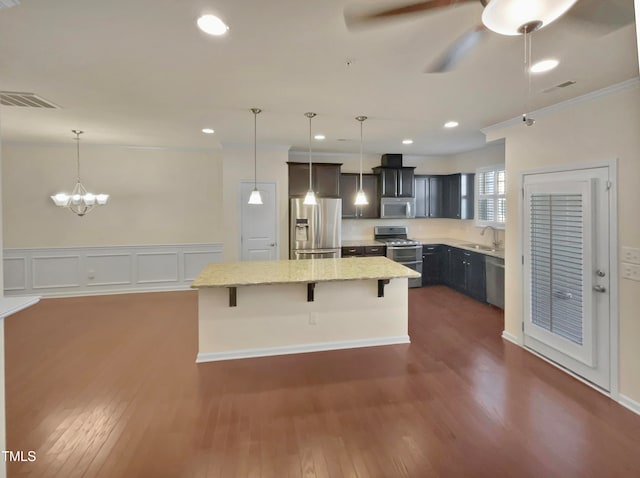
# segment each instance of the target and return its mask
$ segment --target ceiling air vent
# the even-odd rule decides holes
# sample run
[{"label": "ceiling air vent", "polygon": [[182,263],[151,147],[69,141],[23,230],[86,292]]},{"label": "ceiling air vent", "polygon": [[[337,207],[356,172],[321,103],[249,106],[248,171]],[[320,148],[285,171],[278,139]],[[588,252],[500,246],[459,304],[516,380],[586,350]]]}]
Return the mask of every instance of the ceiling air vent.
[{"label": "ceiling air vent", "polygon": [[8,8],[19,5],[20,2],[17,0],[0,0],[0,9],[7,8]]},{"label": "ceiling air vent", "polygon": [[46,108],[59,109],[60,107],[32,93],[0,91],[0,104],[4,106],[12,106],[38,108]]},{"label": "ceiling air vent", "polygon": [[561,88],[565,88],[573,85],[576,84],[576,81],[570,80],[564,82],[546,89],[541,92],[546,93],[548,93]]}]

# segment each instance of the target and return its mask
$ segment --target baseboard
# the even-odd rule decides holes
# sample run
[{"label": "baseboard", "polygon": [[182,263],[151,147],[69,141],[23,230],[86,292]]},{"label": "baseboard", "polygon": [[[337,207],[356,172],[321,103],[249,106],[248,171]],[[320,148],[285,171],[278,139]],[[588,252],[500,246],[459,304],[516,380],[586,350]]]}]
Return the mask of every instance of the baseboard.
[{"label": "baseboard", "polygon": [[368,339],[345,341],[329,342],[310,344],[275,347],[256,349],[246,349],[223,352],[203,353],[199,353],[196,359],[196,363],[251,358],[304,353],[345,349],[410,343],[410,337],[406,335],[404,336],[396,336]]},{"label": "baseboard", "polygon": [[502,338],[519,346],[521,346],[518,337],[510,333],[505,330],[504,329],[501,335]]},{"label": "baseboard", "polygon": [[114,295],[128,294],[151,293],[174,292],[196,290],[191,288],[189,284],[185,284],[183,285],[175,285],[163,287],[144,287],[121,289],[97,290],[88,290],[69,292],[49,292],[42,296],[35,296],[33,297],[48,298],[61,298],[84,297],[88,297]]},{"label": "baseboard", "polygon": [[640,415],[640,403],[628,397],[623,394],[619,394],[619,397],[618,402],[623,406],[639,415]]}]

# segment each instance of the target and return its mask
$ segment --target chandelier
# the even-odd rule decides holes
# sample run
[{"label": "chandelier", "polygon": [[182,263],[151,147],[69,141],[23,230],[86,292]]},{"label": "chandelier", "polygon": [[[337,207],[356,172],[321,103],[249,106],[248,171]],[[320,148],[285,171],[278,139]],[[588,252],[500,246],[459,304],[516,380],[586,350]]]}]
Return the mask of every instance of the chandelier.
[{"label": "chandelier", "polygon": [[68,209],[79,216],[84,216],[97,206],[107,205],[109,194],[95,194],[88,192],[81,182],[80,177],[80,159],[79,148],[80,136],[84,132],[79,130],[71,130],[76,135],[77,165],[77,174],[76,183],[71,194],[61,193],[54,194],[51,198],[56,206],[63,207]]}]

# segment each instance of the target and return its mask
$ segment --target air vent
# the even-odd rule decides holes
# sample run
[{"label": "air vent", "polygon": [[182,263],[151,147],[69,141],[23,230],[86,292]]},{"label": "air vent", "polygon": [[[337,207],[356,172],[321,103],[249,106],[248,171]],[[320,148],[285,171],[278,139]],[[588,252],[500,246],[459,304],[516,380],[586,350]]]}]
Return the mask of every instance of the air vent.
[{"label": "air vent", "polygon": [[19,5],[20,2],[17,0],[0,0],[0,9],[7,8],[11,8],[11,7]]},{"label": "air vent", "polygon": [[548,93],[561,88],[565,88],[573,85],[576,84],[576,81],[570,80],[564,82],[546,89],[541,92],[546,93]]},{"label": "air vent", "polygon": [[46,108],[59,109],[60,107],[32,93],[1,91],[0,92],[0,104],[4,106],[12,106],[36,108]]}]

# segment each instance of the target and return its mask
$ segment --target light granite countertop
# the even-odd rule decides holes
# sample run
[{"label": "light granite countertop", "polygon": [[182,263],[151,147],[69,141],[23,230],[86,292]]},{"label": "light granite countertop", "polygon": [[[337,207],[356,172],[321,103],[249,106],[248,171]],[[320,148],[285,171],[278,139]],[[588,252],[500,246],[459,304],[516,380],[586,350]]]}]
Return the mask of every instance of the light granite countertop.
[{"label": "light granite countertop", "polygon": [[459,248],[479,253],[490,256],[504,259],[504,249],[499,249],[492,251],[488,251],[468,246],[466,244],[474,243],[469,240],[450,238],[438,238],[412,237],[412,239],[422,242],[424,244],[440,244]]},{"label": "light granite countertop", "polygon": [[341,246],[344,247],[356,247],[385,246],[385,244],[381,242],[374,239],[362,239],[358,240],[346,240],[342,241]]},{"label": "light granite countertop", "polygon": [[191,288],[222,287],[234,287],[248,285],[282,284],[377,279],[414,278],[420,277],[419,273],[385,257],[360,257],[332,259],[260,261],[251,262],[217,263],[208,264],[191,284]]}]

